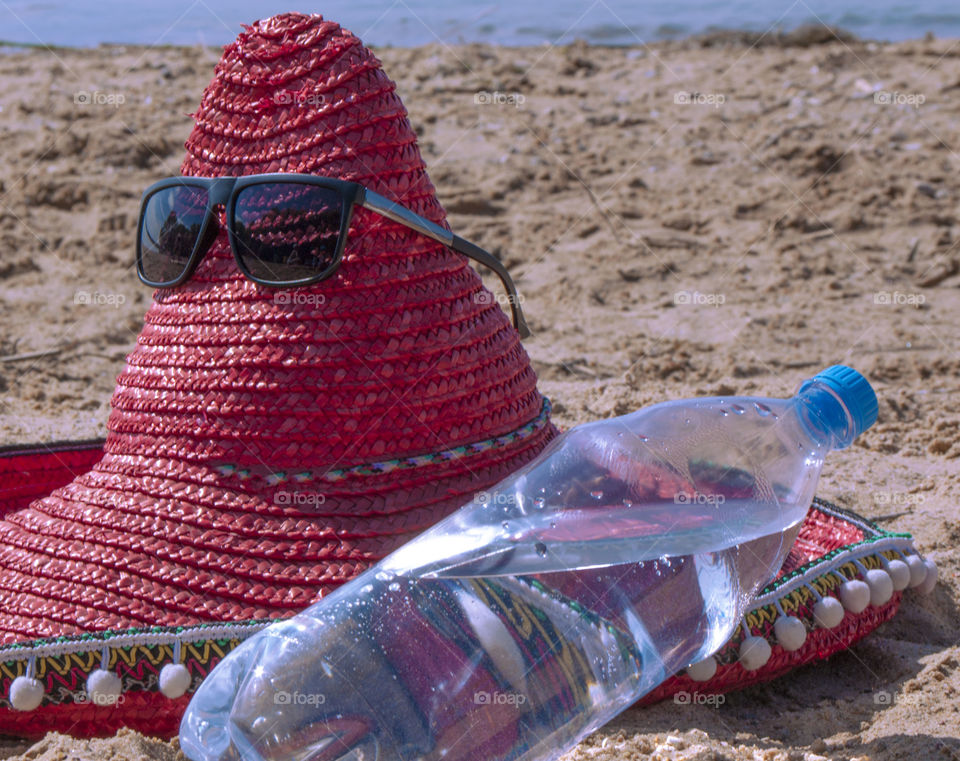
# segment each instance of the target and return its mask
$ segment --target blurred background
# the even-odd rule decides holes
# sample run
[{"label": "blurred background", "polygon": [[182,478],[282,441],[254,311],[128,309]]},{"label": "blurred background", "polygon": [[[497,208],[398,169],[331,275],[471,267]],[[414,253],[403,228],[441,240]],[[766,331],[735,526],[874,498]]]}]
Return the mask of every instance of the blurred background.
[{"label": "blurred background", "polygon": [[760,31],[772,29],[790,30],[805,24],[840,26],[861,37],[882,40],[899,40],[921,37],[930,32],[943,37],[960,36],[960,6],[953,0],[924,0],[918,3],[895,0],[679,0],[668,2],[602,0],[578,2],[574,0],[454,3],[443,0],[401,0],[291,3],[280,0],[171,0],[167,2],[132,2],[121,0],[3,0],[0,4],[0,40],[31,44],[90,46],[103,42],[190,45],[223,45],[231,40],[240,24],[286,11],[319,12],[333,18],[372,45],[416,46],[438,41],[446,43],[481,42],[509,45],[561,44],[578,38],[596,44],[626,45],[698,34],[718,29]]}]

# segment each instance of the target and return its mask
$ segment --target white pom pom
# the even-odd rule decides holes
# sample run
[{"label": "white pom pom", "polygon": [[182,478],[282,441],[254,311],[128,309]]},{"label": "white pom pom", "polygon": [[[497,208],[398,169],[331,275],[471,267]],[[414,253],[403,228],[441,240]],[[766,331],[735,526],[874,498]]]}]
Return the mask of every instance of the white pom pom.
[{"label": "white pom pom", "polygon": [[893,588],[892,579],[886,571],[881,569],[872,569],[867,571],[865,579],[870,591],[870,604],[874,606],[882,606],[890,600],[893,594]]},{"label": "white pom pom", "polygon": [[695,681],[700,682],[704,682],[710,680],[716,674],[718,666],[716,660],[712,655],[687,667],[686,674]]},{"label": "white pom pom", "polygon": [[772,648],[764,637],[749,636],[741,643],[739,651],[740,655],[739,660],[742,666],[747,670],[751,671],[759,669],[767,663],[772,653]]},{"label": "white pom pom", "polygon": [[814,606],[813,611],[813,616],[816,623],[823,628],[831,629],[839,625],[843,619],[845,614],[844,608],[840,601],[836,598],[831,596],[827,596],[818,601]]},{"label": "white pom pom", "polygon": [[774,624],[774,631],[779,645],[785,650],[791,652],[798,650],[803,646],[806,638],[806,629],[802,621],[793,616],[779,616]]},{"label": "white pom pom", "polygon": [[168,698],[173,699],[177,699],[185,694],[191,685],[191,677],[189,671],[184,665],[180,664],[168,663],[161,670],[159,677],[159,689],[162,694]]},{"label": "white pom pom", "polygon": [[86,690],[90,701],[95,705],[104,706],[116,705],[122,692],[122,684],[120,679],[116,674],[102,669],[92,671],[86,682]]},{"label": "white pom pom", "polygon": [[888,562],[887,572],[890,576],[894,590],[901,591],[905,589],[910,585],[911,577],[910,569],[903,561],[895,559]]},{"label": "white pom pom", "polygon": [[910,571],[910,582],[909,587],[914,588],[920,586],[926,577],[927,569],[922,559],[917,555],[908,555],[905,561]]},{"label": "white pom pom", "polygon": [[37,679],[25,676],[18,676],[12,681],[9,693],[9,699],[13,708],[18,711],[32,711],[39,707],[42,701],[44,692],[42,683]]},{"label": "white pom pom", "polygon": [[926,568],[926,574],[923,583],[916,589],[922,594],[929,594],[935,586],[938,579],[938,569],[935,562],[928,558],[923,561]]},{"label": "white pom pom", "polygon": [[864,582],[856,579],[845,582],[840,586],[839,593],[840,600],[844,608],[854,614],[858,614],[865,610],[870,603],[870,587]]}]

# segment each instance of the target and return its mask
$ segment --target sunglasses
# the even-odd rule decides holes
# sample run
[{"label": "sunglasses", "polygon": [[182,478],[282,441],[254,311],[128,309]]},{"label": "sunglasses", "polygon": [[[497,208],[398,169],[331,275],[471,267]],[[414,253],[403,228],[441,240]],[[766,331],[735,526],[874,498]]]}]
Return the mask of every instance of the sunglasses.
[{"label": "sunglasses", "polygon": [[496,272],[508,293],[514,326],[523,339],[530,335],[521,310],[515,285],[501,262],[489,252],[358,183],[311,175],[276,173],[223,178],[173,177],[154,183],[142,194],[136,251],[139,280],[154,288],[174,287],[188,280],[220,232],[216,209],[224,205],[228,239],[238,267],[247,278],[264,286],[299,287],[321,282],[335,274],[341,263],[354,207],[364,207],[436,241]]}]

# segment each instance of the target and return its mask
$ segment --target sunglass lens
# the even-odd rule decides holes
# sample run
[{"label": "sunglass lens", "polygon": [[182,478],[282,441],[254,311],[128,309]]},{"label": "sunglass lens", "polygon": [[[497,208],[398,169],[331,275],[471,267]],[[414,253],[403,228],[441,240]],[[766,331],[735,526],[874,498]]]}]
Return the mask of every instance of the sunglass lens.
[{"label": "sunglass lens", "polygon": [[139,268],[144,279],[150,283],[159,285],[176,281],[188,266],[190,257],[199,238],[206,210],[208,194],[205,188],[186,185],[178,185],[160,190],[148,198],[143,212],[140,230],[140,253]]},{"label": "sunglass lens", "polygon": [[290,182],[253,184],[240,190],[236,196],[234,210],[234,233],[237,252],[248,273],[262,281],[275,284],[290,284],[311,278],[328,270],[334,264],[344,208],[340,194],[328,188]]}]

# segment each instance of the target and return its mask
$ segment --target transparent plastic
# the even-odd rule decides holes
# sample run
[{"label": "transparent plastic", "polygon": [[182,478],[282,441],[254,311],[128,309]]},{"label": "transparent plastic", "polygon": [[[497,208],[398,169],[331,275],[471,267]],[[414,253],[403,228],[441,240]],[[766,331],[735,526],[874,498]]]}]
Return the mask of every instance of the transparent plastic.
[{"label": "transparent plastic", "polygon": [[839,395],[814,379],[794,399],[708,398],[659,404],[619,418],[582,425],[558,437],[534,461],[301,614],[267,628],[234,650],[201,684],[182,721],[180,739],[183,752],[194,761],[472,760],[553,759],[673,674],[716,651],[733,633],[753,594],[776,575],[808,508],[827,450],[848,445],[859,431]]}]

